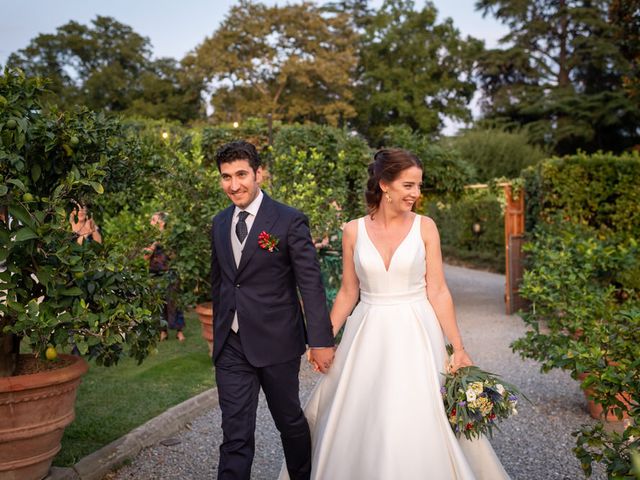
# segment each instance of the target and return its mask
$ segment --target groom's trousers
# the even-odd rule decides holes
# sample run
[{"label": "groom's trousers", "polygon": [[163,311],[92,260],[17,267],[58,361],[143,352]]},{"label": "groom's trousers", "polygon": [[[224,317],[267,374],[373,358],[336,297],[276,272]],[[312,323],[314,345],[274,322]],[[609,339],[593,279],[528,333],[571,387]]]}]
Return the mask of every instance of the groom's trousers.
[{"label": "groom's trousers", "polygon": [[222,414],[223,442],[220,447],[220,458],[218,472],[218,480],[249,480],[255,447],[256,412],[260,387],[264,391],[268,406],[281,437],[287,466],[291,480],[306,480],[310,478],[311,464],[311,444],[309,427],[299,402],[299,378],[300,358],[285,363],[258,368],[251,365],[244,355],[240,335],[230,331],[229,336],[216,362],[216,381]]}]

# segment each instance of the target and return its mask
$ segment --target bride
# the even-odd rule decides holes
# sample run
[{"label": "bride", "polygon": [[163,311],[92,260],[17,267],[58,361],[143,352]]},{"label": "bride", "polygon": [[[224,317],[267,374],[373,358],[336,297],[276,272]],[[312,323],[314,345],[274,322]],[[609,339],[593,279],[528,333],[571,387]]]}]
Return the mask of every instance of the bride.
[{"label": "bride", "polygon": [[[456,322],[453,302],[444,277],[438,230],[432,219],[415,214],[413,210],[420,195],[423,165],[413,153],[398,149],[383,149],[376,153],[370,165],[366,196],[369,215],[346,224],[343,236],[343,279],[331,313],[334,336],[346,324],[332,367],[319,382],[304,409],[311,428],[313,450],[311,478],[318,480],[504,479],[508,477],[486,438],[472,441],[456,438],[448,422],[440,393],[446,356],[444,335],[454,348],[451,368],[456,369],[473,364],[466,351]],[[288,479],[286,469],[282,469],[280,479]]]}]

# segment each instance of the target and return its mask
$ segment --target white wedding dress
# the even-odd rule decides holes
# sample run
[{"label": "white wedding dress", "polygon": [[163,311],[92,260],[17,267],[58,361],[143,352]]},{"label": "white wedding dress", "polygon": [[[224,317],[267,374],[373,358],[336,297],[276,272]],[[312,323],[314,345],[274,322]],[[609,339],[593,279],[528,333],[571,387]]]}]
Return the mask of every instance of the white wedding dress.
[{"label": "white wedding dress", "polygon": [[[318,383],[305,408],[311,430],[313,450],[312,465],[312,480],[389,480],[504,479],[508,477],[486,438],[472,441],[456,438],[451,429],[444,409],[440,390],[446,354],[444,337],[434,311],[426,296],[425,275],[426,271],[425,250],[420,231],[420,215],[416,216],[410,231],[394,253],[387,272],[380,255],[367,234],[364,219],[359,219],[354,256],[355,268],[360,284],[360,301],[348,319],[331,369]],[[284,466],[279,479],[289,479]]]}]

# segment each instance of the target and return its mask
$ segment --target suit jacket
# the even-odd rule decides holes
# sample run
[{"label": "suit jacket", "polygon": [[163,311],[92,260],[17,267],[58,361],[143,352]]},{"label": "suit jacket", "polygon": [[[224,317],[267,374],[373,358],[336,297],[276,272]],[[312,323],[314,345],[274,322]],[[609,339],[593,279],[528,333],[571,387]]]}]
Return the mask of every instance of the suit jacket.
[{"label": "suit jacket", "polygon": [[[239,332],[246,358],[253,366],[260,367],[286,362],[303,354],[307,343],[313,347],[324,347],[333,346],[334,342],[316,251],[312,241],[306,216],[297,210],[275,201],[265,194],[245,244],[240,263],[236,268],[230,237],[234,204],[214,217],[211,233],[212,257],[212,297],[214,317],[214,363],[218,357],[230,332],[235,310],[238,314]],[[279,239],[277,250],[271,252],[258,246],[258,236],[263,230]],[[299,298],[298,290],[304,304],[305,322]]]}]

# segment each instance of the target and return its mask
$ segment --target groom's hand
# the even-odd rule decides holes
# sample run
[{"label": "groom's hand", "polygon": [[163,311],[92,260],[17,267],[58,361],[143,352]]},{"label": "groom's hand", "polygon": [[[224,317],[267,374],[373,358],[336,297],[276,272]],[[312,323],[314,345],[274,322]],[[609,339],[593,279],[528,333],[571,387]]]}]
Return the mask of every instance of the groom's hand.
[{"label": "groom's hand", "polygon": [[310,358],[312,363],[314,363],[316,368],[323,374],[327,373],[333,361],[335,352],[335,347],[326,347],[324,348],[310,348]]}]

